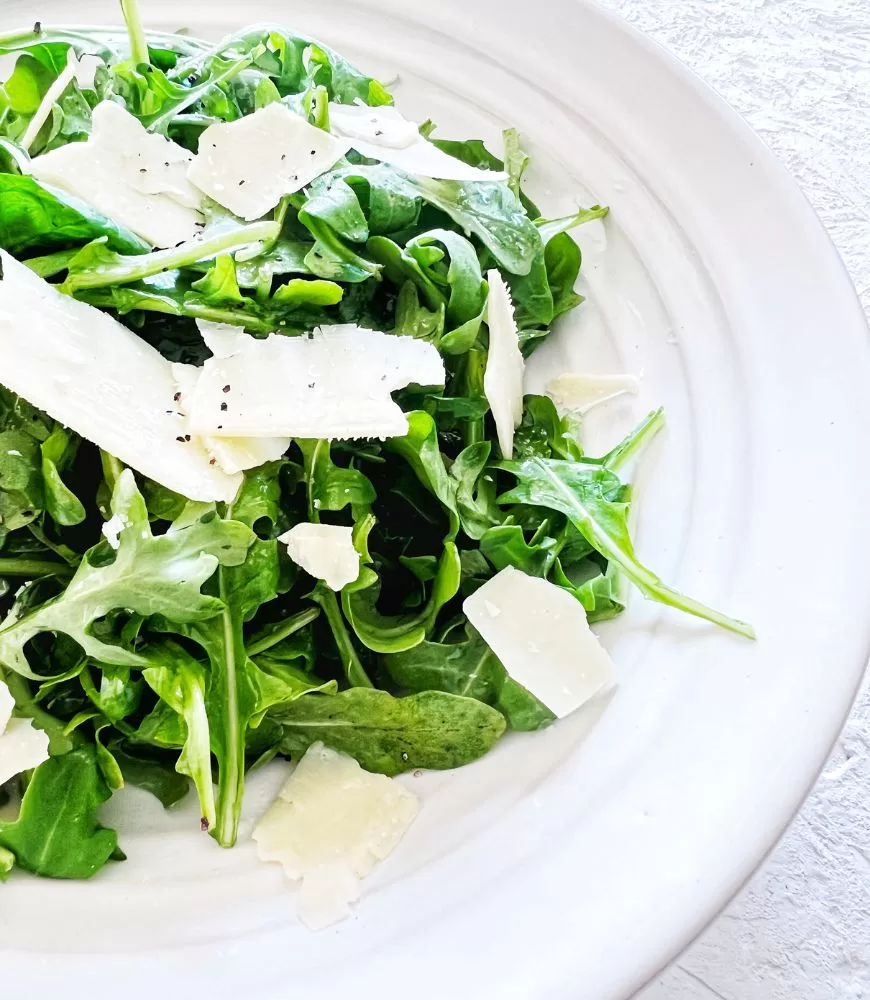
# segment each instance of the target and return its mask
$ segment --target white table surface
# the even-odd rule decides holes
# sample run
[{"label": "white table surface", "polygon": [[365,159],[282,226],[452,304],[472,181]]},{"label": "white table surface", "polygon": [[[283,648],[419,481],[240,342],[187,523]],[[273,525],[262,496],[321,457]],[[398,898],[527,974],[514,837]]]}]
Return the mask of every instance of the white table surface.
[{"label": "white table surface", "polygon": [[[823,221],[847,265],[866,309],[870,310],[870,0],[603,0],[603,4],[666,46],[727,99],[785,162]],[[794,825],[743,893],[691,948],[636,1000],[870,1000],[870,688],[866,688],[817,786]],[[819,330],[819,349],[837,332]]]}]

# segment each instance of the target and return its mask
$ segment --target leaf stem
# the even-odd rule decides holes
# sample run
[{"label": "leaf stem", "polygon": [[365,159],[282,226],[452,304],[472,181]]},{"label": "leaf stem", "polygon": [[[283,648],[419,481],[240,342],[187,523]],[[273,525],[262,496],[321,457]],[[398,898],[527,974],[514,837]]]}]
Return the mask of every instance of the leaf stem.
[{"label": "leaf stem", "polygon": [[269,649],[308,625],[317,619],[321,612],[319,608],[313,607],[287,618],[276,627],[261,632],[251,640],[247,647],[247,656],[253,657]]},{"label": "leaf stem", "polygon": [[177,247],[134,256],[114,255],[118,263],[100,265],[84,270],[71,273],[61,288],[70,295],[81,288],[97,288],[130,283],[168,271],[187,266],[212,258],[223,252],[230,252],[261,241],[275,238],[280,230],[279,224],[271,221],[254,223],[218,233],[210,237],[192,239]]},{"label": "leaf stem", "polygon": [[69,565],[48,560],[41,560],[22,558],[0,558],[0,577],[16,576],[31,579],[43,576],[56,575],[60,576],[71,575],[73,571]]},{"label": "leaf stem", "polygon": [[136,64],[149,64],[150,58],[143,24],[138,6],[138,0],[120,0],[121,7],[130,39],[131,57]]},{"label": "leaf stem", "polygon": [[373,687],[357,654],[349,635],[335,592],[324,586],[320,586],[315,591],[314,598],[322,608],[332,631],[347,678],[354,687]]},{"label": "leaf stem", "polygon": [[601,465],[614,472],[619,471],[633,457],[646,447],[665,426],[665,410],[661,408],[650,413],[643,422],[601,460]]}]

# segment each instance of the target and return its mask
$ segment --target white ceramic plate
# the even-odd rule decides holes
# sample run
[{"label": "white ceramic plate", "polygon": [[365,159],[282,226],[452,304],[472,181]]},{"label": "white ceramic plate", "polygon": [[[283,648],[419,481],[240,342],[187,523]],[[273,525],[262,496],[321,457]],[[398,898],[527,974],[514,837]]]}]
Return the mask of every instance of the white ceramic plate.
[{"label": "white ceramic plate", "polygon": [[[445,136],[483,135],[496,146],[503,125],[519,126],[534,157],[533,192],[549,211],[568,210],[578,199],[610,204],[607,227],[584,231],[586,306],[541,353],[536,374],[569,365],[644,374],[641,398],[600,412],[593,433],[615,435],[649,406],[666,404],[671,425],[642,477],[639,534],[642,556],[682,589],[755,623],[760,639],[753,645],[634,599],[629,613],[605,635],[619,668],[620,688],[593,733],[579,745],[592,720],[578,717],[537,736],[509,739],[491,758],[455,774],[409,778],[425,799],[423,814],[396,855],[369,881],[358,919],[314,936],[295,922],[293,897],[275,868],[257,865],[250,845],[225,853],[195,832],[195,815],[168,816],[132,791],[114,810],[130,860],[90,885],[13,880],[0,890],[0,977],[9,1000],[60,993],[70,999],[185,997],[333,1000],[337,997],[487,1000],[622,1000],[681,950],[738,889],[785,827],[818,772],[852,701],[870,643],[870,561],[867,557],[870,484],[863,459],[870,436],[870,353],[862,314],[837,256],[799,192],[758,139],[720,100],[658,48],[598,9],[565,0],[450,0],[410,5],[400,0],[250,0],[245,4],[141,0],[151,26],[216,36],[249,21],[286,18],[385,76],[400,73],[398,99],[408,114],[434,117]],[[42,1],[42,21],[116,22],[115,0]],[[0,28],[33,21],[33,3],[3,0]],[[248,798],[249,817],[263,809],[277,778],[265,773]]]}]

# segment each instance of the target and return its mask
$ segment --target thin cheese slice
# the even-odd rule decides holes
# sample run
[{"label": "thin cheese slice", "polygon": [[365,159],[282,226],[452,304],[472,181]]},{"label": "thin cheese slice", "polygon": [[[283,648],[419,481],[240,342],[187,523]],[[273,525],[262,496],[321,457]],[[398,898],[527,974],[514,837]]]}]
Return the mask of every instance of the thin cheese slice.
[{"label": "thin cheese slice", "polygon": [[187,406],[189,431],[196,435],[231,437],[287,437],[340,439],[393,437],[407,434],[407,418],[389,394],[412,383],[427,387],[445,384],[444,364],[436,348],[427,342],[347,325],[324,326],[305,336],[272,335],[260,340],[242,332],[220,334],[217,339],[207,334],[205,340],[216,356],[206,361]]},{"label": "thin cheese slice", "polygon": [[[214,437],[206,435],[191,438],[202,446],[217,466],[224,472],[230,475],[256,468],[268,462],[280,458],[290,446],[292,440],[288,437],[249,438]],[[172,372],[176,382],[178,394],[175,402],[180,414],[186,418],[187,402],[197,383],[201,369],[191,365],[177,363],[172,365]],[[220,324],[200,323],[200,328],[221,328],[235,331],[238,329]],[[220,333],[213,333],[211,337],[218,337]],[[184,432],[188,431],[185,418]]]},{"label": "thin cheese slice", "polygon": [[352,529],[348,527],[304,522],[296,525],[277,539],[287,545],[290,558],[310,575],[325,582],[333,591],[339,591],[345,586],[355,581],[359,575],[359,555],[353,544]]},{"label": "thin cheese slice", "polygon": [[186,172],[192,155],[182,147],[162,136],[148,133],[138,120],[113,101],[103,101],[93,111],[93,134],[85,143],[71,143],[37,157],[32,163],[33,176],[78,197],[109,218],[131,230],[156,247],[172,247],[195,236],[205,223],[198,209],[203,198],[187,181]]},{"label": "thin cheese slice", "polygon": [[611,659],[590,629],[583,606],[565,590],[545,580],[530,576],[512,567],[506,567],[465,600],[463,607],[468,618],[513,678],[560,718],[571,713],[612,683],[614,673]]},{"label": "thin cheese slice", "polygon": [[359,894],[358,880],[365,877],[394,850],[420,809],[417,798],[394,779],[364,771],[353,757],[332,750],[318,742],[311,746],[296,767],[273,805],[256,827],[253,834],[261,860],[279,862],[289,878],[304,881],[300,898],[300,917],[311,929],[319,929],[346,917]]},{"label": "thin cheese slice", "polygon": [[186,440],[183,420],[175,405],[176,384],[169,361],[108,314],[65,295],[6,253],[0,250],[0,383],[142,474],[194,501],[232,501],[242,477],[230,476],[209,463],[209,455],[199,443]]},{"label": "thin cheese slice", "polygon": [[636,394],[639,388],[639,380],[634,376],[625,374],[601,375],[589,375],[570,373],[565,373],[550,380],[546,386],[546,392],[553,400],[559,410],[584,413],[596,406],[625,394]]},{"label": "thin cheese slice", "polygon": [[365,157],[387,163],[408,174],[444,180],[469,181],[505,181],[508,177],[504,172],[481,169],[465,163],[441,150],[420,133],[418,124],[405,118],[396,108],[387,106],[374,108],[363,105],[329,104],[330,126],[335,133],[349,142],[352,148]]},{"label": "thin cheese slice", "polygon": [[523,410],[523,386],[525,366],[519,343],[519,337],[510,293],[499,271],[493,268],[487,275],[489,290],[487,308],[487,322],[489,330],[489,348],[484,380],[484,391],[493,415],[502,456],[507,459],[512,459],[514,432],[522,420]]},{"label": "thin cheese slice", "polygon": [[45,732],[35,728],[29,719],[11,719],[14,701],[6,685],[0,680],[0,786],[22,772],[35,768],[48,759],[49,738]]},{"label": "thin cheese slice", "polygon": [[211,125],[200,137],[198,153],[187,172],[190,181],[211,198],[238,216],[248,221],[260,218],[277,206],[282,197],[300,190],[331,167],[347,153],[348,143],[314,126],[278,101],[234,122]]}]

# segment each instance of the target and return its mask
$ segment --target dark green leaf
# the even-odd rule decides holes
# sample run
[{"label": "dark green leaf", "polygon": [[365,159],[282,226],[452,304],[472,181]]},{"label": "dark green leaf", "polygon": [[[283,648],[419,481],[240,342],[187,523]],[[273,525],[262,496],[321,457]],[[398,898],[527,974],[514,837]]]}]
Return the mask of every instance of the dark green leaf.
[{"label": "dark green leaf", "polygon": [[109,797],[109,791],[98,767],[93,747],[81,746],[60,757],[51,758],[37,769],[25,793],[18,818],[13,822],[0,822],[0,845],[13,853],[18,867],[42,876],[65,879],[87,879],[95,874],[116,854],[117,834],[100,826],[97,817],[99,808]]},{"label": "dark green leaf", "polygon": [[271,714],[285,728],[281,751],[298,757],[314,742],[320,740],[335,749],[355,757],[364,768],[391,776],[416,768],[446,769],[460,766],[482,757],[500,739],[505,727],[504,720],[498,712],[475,700],[435,691],[398,699],[383,691],[355,688],[332,696],[308,695]]},{"label": "dark green leaf", "polygon": [[499,503],[525,503],[564,513],[591,545],[609,561],[615,563],[648,597],[705,619],[744,636],[753,637],[753,630],[747,624],[727,617],[668,587],[653,573],[638,561],[629,533],[627,520],[628,506],[622,484],[612,472],[597,466],[535,457],[504,463],[502,467],[517,477],[519,485],[499,499]]}]

